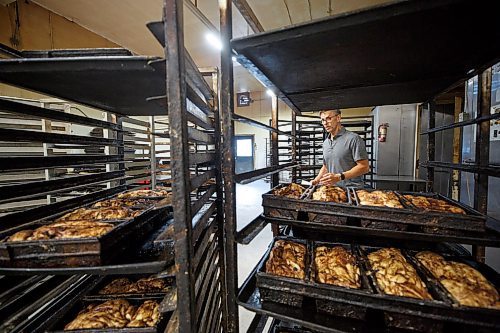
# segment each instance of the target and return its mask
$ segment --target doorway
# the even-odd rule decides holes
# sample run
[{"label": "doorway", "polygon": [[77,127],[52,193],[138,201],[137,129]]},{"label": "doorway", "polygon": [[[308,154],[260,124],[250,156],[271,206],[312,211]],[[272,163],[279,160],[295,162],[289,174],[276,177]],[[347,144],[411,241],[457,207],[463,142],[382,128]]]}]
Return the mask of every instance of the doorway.
[{"label": "doorway", "polygon": [[237,135],[234,137],[235,141],[235,147],[236,151],[235,158],[235,173],[237,174],[255,170],[254,169],[254,135]]}]

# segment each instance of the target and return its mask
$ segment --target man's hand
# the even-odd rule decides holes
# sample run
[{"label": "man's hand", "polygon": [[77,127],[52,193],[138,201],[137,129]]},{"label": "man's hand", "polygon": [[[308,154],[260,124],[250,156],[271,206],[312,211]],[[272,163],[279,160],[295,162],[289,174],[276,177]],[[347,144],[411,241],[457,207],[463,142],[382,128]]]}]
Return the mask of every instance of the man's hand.
[{"label": "man's hand", "polygon": [[324,185],[333,185],[341,180],[340,175],[341,174],[327,173],[321,178],[319,184]]}]

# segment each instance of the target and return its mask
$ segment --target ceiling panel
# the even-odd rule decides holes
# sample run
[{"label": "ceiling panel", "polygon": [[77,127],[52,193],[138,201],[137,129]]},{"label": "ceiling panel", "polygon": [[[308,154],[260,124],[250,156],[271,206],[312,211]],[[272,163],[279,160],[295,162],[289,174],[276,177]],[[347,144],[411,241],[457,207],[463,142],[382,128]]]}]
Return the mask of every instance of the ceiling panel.
[{"label": "ceiling panel", "polygon": [[265,31],[287,26],[291,24],[289,16],[285,5],[284,0],[275,0],[271,1],[267,0],[247,0],[248,3],[253,10],[256,16],[259,20],[263,27]]},{"label": "ceiling panel", "polygon": [[305,22],[311,20],[312,14],[310,10],[310,4],[311,0],[283,0],[286,6],[290,17],[293,25],[294,24]]},{"label": "ceiling panel", "polygon": [[311,5],[311,9],[312,17],[313,19],[317,19],[325,17],[330,15],[329,12],[329,5],[331,5],[332,1],[333,0],[312,0],[314,1],[310,1]]}]

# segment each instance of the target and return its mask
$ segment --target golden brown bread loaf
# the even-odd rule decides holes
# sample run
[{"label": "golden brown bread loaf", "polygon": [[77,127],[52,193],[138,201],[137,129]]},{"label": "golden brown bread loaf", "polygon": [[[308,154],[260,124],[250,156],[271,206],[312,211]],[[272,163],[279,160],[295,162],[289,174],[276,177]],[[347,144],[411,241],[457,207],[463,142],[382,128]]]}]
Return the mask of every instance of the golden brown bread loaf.
[{"label": "golden brown bread loaf", "polygon": [[168,191],[160,189],[156,189],[158,190],[135,190],[119,194],[117,197],[120,198],[128,198],[147,197],[159,197],[168,196],[170,195]]},{"label": "golden brown bread loaf", "polygon": [[127,300],[118,299],[116,300],[110,300],[100,304],[92,304],[78,314],[77,317],[65,326],[63,330],[71,330],[92,328],[96,329],[105,328],[144,327],[152,327],[159,321],[159,303],[150,300],[146,301],[138,308],[130,304]]},{"label": "golden brown bread loaf", "polygon": [[147,300],[139,307],[133,316],[131,320],[127,325],[127,327],[152,327],[158,322],[159,318],[159,304],[156,302],[151,300]]},{"label": "golden brown bread loaf", "polygon": [[119,278],[112,281],[99,291],[99,294],[111,294],[134,293],[166,292],[169,288],[165,280],[152,277],[148,278],[142,278],[135,282],[133,282],[127,278]]},{"label": "golden brown bread loaf", "polygon": [[312,199],[321,201],[341,203],[347,203],[348,201],[346,191],[340,187],[336,186],[327,185],[317,188],[313,194]]},{"label": "golden brown bread loaf", "polygon": [[407,261],[399,250],[394,248],[383,248],[368,255],[368,259],[374,274],[376,282],[381,290],[385,293],[391,295],[409,297],[420,299],[428,300],[432,299],[424,283],[418,275],[414,267]]},{"label": "golden brown bread loaf", "polygon": [[150,205],[154,204],[154,202],[150,200],[142,198],[130,199],[121,199],[113,198],[115,199],[110,199],[97,202],[91,207],[94,208],[111,208],[128,207],[142,205]]},{"label": "golden brown bread loaf", "polygon": [[92,304],[88,306],[77,315],[77,317],[65,326],[63,330],[69,330],[93,328],[123,328],[129,323],[135,313],[136,309],[134,306],[130,305],[128,301],[120,299],[116,300],[110,300],[100,304]]},{"label": "golden brown bread loaf", "polygon": [[305,188],[295,183],[292,183],[280,188],[273,191],[273,194],[279,196],[283,196],[291,198],[299,199],[304,192]]},{"label": "golden brown bread loaf", "polygon": [[446,212],[458,214],[466,214],[466,212],[461,208],[457,206],[451,204],[441,199],[431,198],[423,196],[418,196],[412,195],[406,194],[408,195],[404,195],[404,198],[411,202],[415,206],[425,210]]},{"label": "golden brown bread loaf", "polygon": [[360,281],[360,271],[355,258],[351,252],[340,246],[332,247],[319,246],[315,250],[315,258],[314,262],[317,282],[330,284],[345,287],[358,289],[361,286]]},{"label": "golden brown bread loaf", "polygon": [[132,218],[140,214],[142,211],[135,211],[130,209],[126,207],[114,207],[112,208],[101,208],[95,209],[85,208],[81,208],[71,212],[64,215],[55,221],[87,220],[100,220],[123,219]]},{"label": "golden brown bread loaf", "polygon": [[398,208],[404,208],[395,193],[388,191],[382,191],[378,190],[369,192],[365,190],[357,190],[356,193],[359,199],[359,204],[362,205],[383,207]]},{"label": "golden brown bread loaf", "polygon": [[415,256],[448,291],[459,304],[467,306],[480,307],[491,307],[500,309],[500,303],[499,294],[495,287],[479,272],[473,268],[465,264],[451,261],[446,261],[441,255],[428,251],[422,251]]},{"label": "golden brown bread loaf", "polygon": [[42,226],[34,230],[22,230],[12,235],[5,240],[8,242],[42,240],[55,239],[72,239],[77,238],[98,237],[105,234],[115,227],[109,223],[105,223],[94,221],[63,221],[61,222],[57,222]]},{"label": "golden brown bread loaf", "polygon": [[306,248],[303,244],[282,240],[277,240],[274,245],[266,264],[266,272],[271,274],[288,277],[303,279],[305,278],[305,262]]}]

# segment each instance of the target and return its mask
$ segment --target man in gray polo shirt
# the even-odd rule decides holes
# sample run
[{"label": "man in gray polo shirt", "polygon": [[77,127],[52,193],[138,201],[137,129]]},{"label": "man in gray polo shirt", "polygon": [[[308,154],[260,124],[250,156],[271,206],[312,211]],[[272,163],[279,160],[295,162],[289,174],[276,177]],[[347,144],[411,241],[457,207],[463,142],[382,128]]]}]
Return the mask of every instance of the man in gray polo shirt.
[{"label": "man in gray polo shirt", "polygon": [[363,139],[358,135],[345,129],[341,124],[341,114],[340,110],[329,110],[320,112],[321,121],[325,129],[329,134],[323,143],[323,165],[319,173],[312,182],[312,184],[347,186],[363,186],[362,175],[369,171],[368,157]]}]

